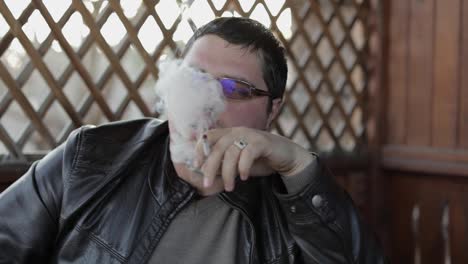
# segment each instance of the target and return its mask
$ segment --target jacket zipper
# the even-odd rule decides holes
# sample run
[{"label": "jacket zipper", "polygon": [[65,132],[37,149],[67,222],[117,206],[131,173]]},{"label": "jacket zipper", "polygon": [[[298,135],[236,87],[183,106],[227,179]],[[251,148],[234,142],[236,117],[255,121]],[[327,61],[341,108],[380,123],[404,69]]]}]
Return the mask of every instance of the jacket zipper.
[{"label": "jacket zipper", "polygon": [[256,241],[255,231],[254,226],[252,222],[248,216],[245,210],[239,206],[234,203],[228,196],[223,193],[222,192],[219,196],[221,199],[222,200],[231,206],[235,209],[239,211],[244,217],[246,219],[250,226],[253,231],[251,237],[252,241],[252,245],[249,263],[253,263],[253,257]]}]

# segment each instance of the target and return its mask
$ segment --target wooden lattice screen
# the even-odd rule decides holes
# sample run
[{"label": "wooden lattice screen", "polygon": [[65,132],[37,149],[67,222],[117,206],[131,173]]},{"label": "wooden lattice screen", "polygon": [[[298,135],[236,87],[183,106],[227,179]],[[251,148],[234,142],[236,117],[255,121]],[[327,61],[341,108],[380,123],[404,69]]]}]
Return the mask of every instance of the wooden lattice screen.
[{"label": "wooden lattice screen", "polygon": [[158,75],[157,62],[178,55],[193,30],[217,16],[250,16],[269,26],[283,43],[288,53],[289,73],[285,106],[274,127],[275,132],[288,136],[310,149],[334,153],[359,153],[365,145],[367,71],[365,65],[367,56],[369,33],[367,21],[370,5],[368,0],[242,0],[159,0],[94,1],[36,0],[28,1],[6,0],[0,2],[0,151],[3,164],[14,162],[29,162],[63,142],[72,130],[84,124],[101,124],[109,121],[157,115],[154,109],[155,98],[153,87]]}]

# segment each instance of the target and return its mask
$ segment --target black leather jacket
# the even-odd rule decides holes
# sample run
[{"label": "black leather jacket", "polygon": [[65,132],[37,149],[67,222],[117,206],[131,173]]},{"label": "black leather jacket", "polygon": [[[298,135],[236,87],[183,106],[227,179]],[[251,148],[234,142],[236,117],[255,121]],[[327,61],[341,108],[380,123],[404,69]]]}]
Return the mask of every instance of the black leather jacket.
[{"label": "black leather jacket", "polygon": [[[154,119],[143,119],[113,123],[95,128],[86,126],[73,132],[67,142],[54,150],[41,160],[33,164],[27,173],[0,195],[0,263],[146,263],[172,219],[197,194],[191,186],[177,177],[169,157],[167,124]],[[380,246],[365,230],[356,210],[347,194],[335,184],[325,168],[319,164],[315,179],[298,194],[289,195],[284,192],[284,187],[279,176],[253,178],[246,182],[238,182],[235,192],[219,194],[222,200],[242,213],[246,220],[242,222],[237,263],[384,263],[384,258]]]}]

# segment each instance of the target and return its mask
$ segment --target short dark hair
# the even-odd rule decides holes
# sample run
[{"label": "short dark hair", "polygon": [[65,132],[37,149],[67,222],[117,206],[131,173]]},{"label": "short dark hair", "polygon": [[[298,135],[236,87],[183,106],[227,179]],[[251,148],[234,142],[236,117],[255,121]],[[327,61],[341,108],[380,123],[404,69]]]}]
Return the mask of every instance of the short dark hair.
[{"label": "short dark hair", "polygon": [[287,66],[284,49],[270,30],[257,21],[248,18],[230,17],[222,17],[216,19],[197,29],[186,45],[183,54],[184,57],[188,51],[197,39],[203,36],[211,34],[219,37],[230,43],[243,46],[250,49],[258,54],[262,65],[263,78],[269,91],[272,95],[271,99],[282,98],[284,93],[287,77]]}]

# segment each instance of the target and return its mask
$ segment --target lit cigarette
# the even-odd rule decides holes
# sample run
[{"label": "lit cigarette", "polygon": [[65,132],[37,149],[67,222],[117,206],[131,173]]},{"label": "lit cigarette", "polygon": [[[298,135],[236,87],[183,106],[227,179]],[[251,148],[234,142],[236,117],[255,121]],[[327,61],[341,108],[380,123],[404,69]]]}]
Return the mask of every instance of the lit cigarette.
[{"label": "lit cigarette", "polygon": [[210,154],[211,150],[210,151],[210,146],[207,140],[207,136],[205,135],[203,135],[202,142],[203,151],[205,156],[208,156]]}]

